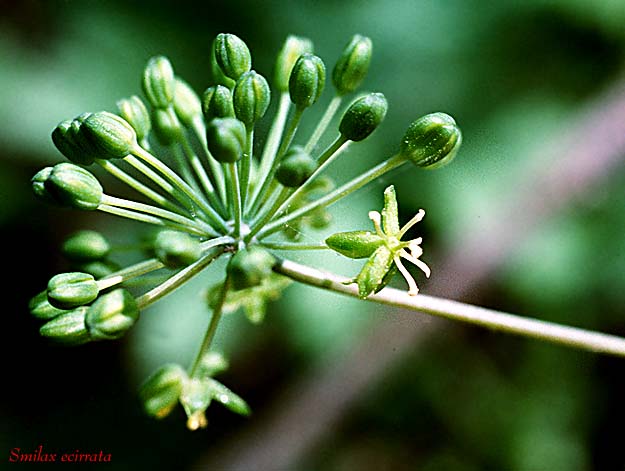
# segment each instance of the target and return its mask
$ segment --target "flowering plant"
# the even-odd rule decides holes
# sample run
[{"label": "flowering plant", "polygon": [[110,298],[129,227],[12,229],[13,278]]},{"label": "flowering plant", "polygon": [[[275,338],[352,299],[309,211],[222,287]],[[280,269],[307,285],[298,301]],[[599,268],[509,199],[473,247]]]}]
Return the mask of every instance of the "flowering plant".
[{"label": "flowering plant", "polygon": [[[388,102],[382,93],[366,93],[351,100],[341,115],[335,140],[325,149],[317,148],[347,96],[355,92],[368,72],[372,51],[371,40],[356,34],[345,47],[332,70],[333,97],[311,135],[296,145],[297,132],[305,112],[319,100],[326,82],[326,67],[308,39],[290,36],[277,56],[273,85],[278,97],[277,110],[259,156],[255,153],[256,125],[268,111],[272,91],[266,78],[252,68],[252,57],[246,44],[234,34],[218,34],[212,45],[213,84],[200,97],[175,73],[167,57],[150,58],[141,81],[147,105],[136,95],[118,102],[118,114],[105,111],[85,114],[60,123],[51,134],[56,147],[69,160],[41,170],[31,179],[35,195],[52,204],[83,210],[104,212],[157,226],[160,230],[147,241],[149,258],[122,269],[109,258],[114,248],[103,234],[83,230],[69,237],[62,249],[76,270],[52,276],[46,289],[30,300],[30,313],[44,321],[39,333],[45,337],[70,345],[121,338],[138,320],[142,311],[209,267],[218,257],[228,259],[222,281],[208,291],[207,305],[213,312],[202,343],[189,369],[176,364],[165,364],[146,381],[140,392],[146,412],[156,418],[166,417],[179,402],[188,416],[187,426],[193,430],[206,426],[205,410],[213,400],[244,416],[250,412],[244,400],[214,378],[228,366],[225,357],[210,349],[223,313],[242,308],[251,322],[262,322],[268,303],[295,281],[376,302],[385,303],[574,346],[625,355],[625,340],[511,315],[419,294],[418,285],[402,260],[413,263],[429,278],[431,270],[422,259],[422,237],[404,241],[407,232],[426,215],[422,209],[402,227],[393,185],[386,187],[382,211],[369,211],[374,231],[355,230],[326,235],[323,243],[310,245],[300,242],[301,229],[323,230],[328,227],[330,206],[404,163],[427,169],[441,168],[455,157],[463,137],[452,117],[440,111],[417,118],[407,129],[395,154],[335,189],[330,172],[332,163],[348,148],[369,137],[384,120]],[[279,254],[300,250],[332,250],[346,257],[367,260],[352,280],[298,264]],[[109,195],[87,167],[95,164],[136,191],[139,201]],[[401,272],[409,287],[407,292],[386,287],[396,273]],[[138,282],[155,273],[165,277],[142,293]],[[168,156],[156,156],[155,142],[170,151]]]}]

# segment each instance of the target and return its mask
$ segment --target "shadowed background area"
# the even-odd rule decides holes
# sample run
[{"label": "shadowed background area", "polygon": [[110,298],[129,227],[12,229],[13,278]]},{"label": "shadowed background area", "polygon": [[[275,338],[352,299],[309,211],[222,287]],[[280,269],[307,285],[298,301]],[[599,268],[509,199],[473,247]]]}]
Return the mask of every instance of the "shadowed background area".
[{"label": "shadowed background area", "polygon": [[[237,1],[226,2],[4,1],[0,5],[0,216],[6,272],[2,353],[4,378],[0,401],[0,469],[13,448],[112,453],[112,469],[281,469],[560,470],[621,469],[623,465],[621,425],[625,417],[625,362],[379,307],[302,287],[290,287],[259,326],[252,326],[239,314],[228,316],[218,333],[218,347],[231,358],[231,368],[219,378],[251,404],[254,414],[245,420],[211,404],[207,430],[186,432],[182,410],[160,422],[144,417],[135,391],[150,372],[166,361],[191,362],[208,318],[201,293],[217,279],[209,273],[144,312],[138,326],[122,340],[69,348],[53,347],[38,336],[38,323],[29,317],[25,304],[54,274],[67,268],[57,251],[65,236],[80,228],[96,228],[121,245],[139,237],[142,226],[105,216],[52,209],[35,200],[28,180],[39,168],[62,160],[49,138],[56,123],[85,111],[114,110],[117,99],[139,93],[144,63],[156,53],[168,56],[178,74],[200,92],[210,85],[209,46],[217,32],[234,32],[249,44],[256,70],[271,78],[274,57],[288,33],[310,37],[329,70],[352,33],[367,35],[374,41],[374,57],[363,89],[384,92],[390,104],[387,119],[371,138],[347,152],[335,169],[340,180],[395,153],[406,126],[417,116],[441,110],[455,116],[464,133],[464,146],[453,165],[434,172],[403,168],[333,208],[335,220],[329,231],[304,233],[305,241],[317,242],[333,231],[370,227],[366,211],[380,208],[383,188],[395,183],[403,222],[422,207],[428,214],[414,233],[424,238],[424,259],[433,269],[432,279],[420,283],[425,291],[551,321],[625,335],[625,169],[625,90],[623,77],[625,4],[617,1],[566,0],[513,2],[376,0],[335,2]],[[351,277],[359,266],[332,254],[296,259]],[[303,137],[315,123],[313,111],[306,114]],[[112,193],[123,190],[109,180],[103,184]],[[316,113],[331,99],[326,89]],[[273,106],[260,127],[268,128]]]}]

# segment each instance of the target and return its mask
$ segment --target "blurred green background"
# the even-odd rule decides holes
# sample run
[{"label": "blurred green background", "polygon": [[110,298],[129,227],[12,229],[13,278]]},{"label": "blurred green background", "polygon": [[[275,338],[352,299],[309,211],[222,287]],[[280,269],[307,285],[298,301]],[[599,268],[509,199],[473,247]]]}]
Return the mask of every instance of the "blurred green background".
[{"label": "blurred green background", "polygon": [[[385,123],[370,139],[349,151],[338,175],[369,166],[394,152],[408,123],[431,110],[452,113],[464,131],[464,147],[453,165],[437,172],[400,171],[387,177],[336,208],[334,231],[368,227],[367,210],[380,208],[383,187],[395,183],[404,220],[423,206],[429,215],[419,229],[433,274],[424,291],[444,292],[436,268],[453,250],[461,252],[467,233],[506,232],[506,225],[483,224],[500,208],[523,212],[513,204],[529,195],[520,181],[536,179],[566,160],[552,162],[554,142],[571,132],[571,124],[602,91],[622,83],[625,54],[625,2],[621,0],[540,0],[487,2],[483,0],[233,1],[228,2],[3,0],[0,5],[0,218],[6,273],[2,354],[4,378],[0,396],[0,469],[8,465],[9,450],[17,447],[29,452],[42,443],[46,451],[112,452],[112,469],[199,469],[226,449],[246,451],[245,432],[250,426],[267,434],[268,447],[274,431],[265,417],[281,408],[273,400],[304,377],[314,385],[315,375],[346,357],[385,322],[393,322],[394,311],[292,286],[260,326],[250,326],[241,315],[230,316],[219,331],[219,344],[231,357],[232,367],[221,379],[250,402],[255,414],[244,420],[213,405],[208,409],[209,427],[197,433],[186,432],[181,410],[159,423],[143,416],[135,393],[139,384],[156,366],[169,361],[189,362],[195,352],[207,318],[200,294],[214,279],[206,275],[145,312],[137,328],[121,341],[86,345],[72,350],[51,346],[38,336],[36,322],[28,317],[26,304],[65,263],[57,254],[62,238],[82,227],[99,228],[119,243],[131,240],[138,226],[108,217],[47,208],[32,197],[28,180],[41,167],[61,160],[49,137],[56,123],[85,111],[114,110],[116,99],[139,93],[142,68],[151,55],[168,55],[176,71],[199,92],[209,85],[209,44],[218,32],[233,32],[245,40],[253,53],[254,68],[270,77],[275,55],[288,33],[308,36],[329,68],[353,33],[368,35],[374,42],[374,58],[364,89],[384,92],[391,106]],[[625,362],[445,322],[412,348],[398,347],[397,359],[345,405],[337,418],[288,463],[288,469],[551,470],[624,469]],[[520,244],[497,263],[497,269],[471,291],[471,300],[492,307],[625,336],[625,170],[617,164],[601,182],[523,234],[509,234]],[[332,255],[312,258],[310,263],[351,276],[358,267]],[[581,141],[595,131],[591,126],[575,137]],[[325,234],[308,232],[307,240],[320,240]],[[625,135],[625,114],[621,114],[620,134]],[[308,426],[304,417],[293,433]]]}]

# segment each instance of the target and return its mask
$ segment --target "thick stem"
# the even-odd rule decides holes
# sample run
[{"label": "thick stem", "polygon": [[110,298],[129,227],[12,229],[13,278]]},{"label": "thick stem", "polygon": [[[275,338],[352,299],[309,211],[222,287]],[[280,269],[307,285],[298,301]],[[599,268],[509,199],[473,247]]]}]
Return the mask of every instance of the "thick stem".
[{"label": "thick stem", "polygon": [[[386,288],[376,294],[369,296],[366,300],[396,307],[422,312],[431,315],[478,325],[495,330],[551,342],[560,345],[625,357],[625,339],[614,336],[539,320],[526,318],[494,310],[421,294],[412,296],[403,291],[391,288]],[[358,298],[358,288],[353,285],[344,285],[345,279],[331,273],[321,271],[286,260],[281,260],[273,270],[299,282]]]}]

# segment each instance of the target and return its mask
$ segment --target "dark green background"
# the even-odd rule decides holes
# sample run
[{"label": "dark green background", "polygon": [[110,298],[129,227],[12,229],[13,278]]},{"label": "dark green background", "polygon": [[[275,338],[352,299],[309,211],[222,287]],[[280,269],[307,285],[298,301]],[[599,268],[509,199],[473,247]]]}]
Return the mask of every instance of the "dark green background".
[{"label": "dark green background", "polygon": [[[372,37],[375,55],[364,89],[385,92],[391,106],[386,121],[370,140],[349,152],[338,176],[354,167],[365,168],[395,151],[406,126],[417,116],[440,109],[454,115],[464,131],[465,144],[454,165],[436,172],[401,171],[373,185],[337,210],[335,231],[368,227],[367,210],[379,209],[383,187],[395,183],[404,221],[421,206],[429,212],[419,230],[433,275],[424,291],[437,291],[436,265],[453,249],[460,250],[467,232],[507,231],[505,226],[481,226],[501,204],[510,205],[528,195],[518,181],[535,178],[554,166],[554,140],[570,138],[571,126],[601,91],[622,80],[625,45],[625,2],[617,0],[489,1],[444,0],[161,2],[0,1],[0,218],[5,280],[1,347],[4,377],[0,391],[0,468],[8,467],[9,450],[16,447],[28,452],[41,444],[49,451],[112,452],[112,469],[189,469],[207,461],[253,423],[256,427],[268,410],[282,407],[271,400],[300,380],[349,354],[381,321],[393,322],[392,311],[292,287],[260,327],[251,327],[239,316],[227,319],[219,343],[232,357],[232,368],[221,379],[247,399],[256,413],[246,420],[211,405],[207,430],[187,433],[181,411],[160,423],[142,416],[135,389],[155,365],[168,361],[189,362],[206,319],[198,293],[211,282],[210,276],[145,313],[137,329],[121,341],[67,349],[51,346],[40,338],[25,305],[64,264],[56,251],[64,236],[81,227],[99,227],[117,241],[132,239],[136,227],[107,217],[46,208],[32,197],[28,180],[40,167],[61,160],[48,135],[57,123],[85,111],[114,110],[116,99],[138,93],[142,67],[151,55],[167,54],[179,75],[201,92],[209,83],[209,44],[218,32],[233,32],[244,39],[252,51],[255,69],[270,76],[275,55],[288,33],[310,37],[329,68],[354,32]],[[294,469],[545,470],[624,469],[622,424],[625,419],[625,361],[514,338],[447,322],[412,349],[345,407],[340,419],[322,433],[290,467]],[[487,306],[625,336],[625,173],[620,165],[597,185],[524,234],[511,234],[520,244],[472,294],[472,300]],[[357,266],[329,256],[324,265],[348,276]],[[589,126],[576,139],[596,131]],[[310,233],[306,237],[319,240],[323,234]]]}]

